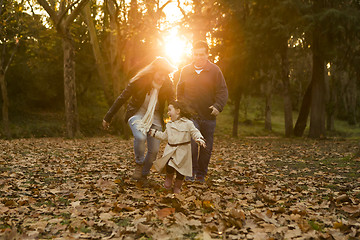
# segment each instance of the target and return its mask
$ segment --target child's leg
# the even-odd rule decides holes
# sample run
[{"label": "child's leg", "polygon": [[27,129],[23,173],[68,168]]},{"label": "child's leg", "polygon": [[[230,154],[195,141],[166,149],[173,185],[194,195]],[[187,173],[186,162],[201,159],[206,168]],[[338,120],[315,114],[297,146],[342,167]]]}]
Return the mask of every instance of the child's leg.
[{"label": "child's leg", "polygon": [[166,173],[168,174],[172,174],[172,176],[175,172],[175,169],[172,167],[168,165],[168,162],[166,165]]},{"label": "child's leg", "polygon": [[166,176],[164,184],[164,187],[167,189],[171,189],[173,181],[173,180],[175,169],[167,164],[166,165]]},{"label": "child's leg", "polygon": [[176,181],[175,179],[173,191],[175,193],[180,193],[181,191],[181,187],[183,183],[184,179],[184,175],[180,174],[177,170],[176,173]]},{"label": "child's leg", "polygon": [[185,176],[181,174],[177,171],[176,172],[176,180],[184,180]]}]

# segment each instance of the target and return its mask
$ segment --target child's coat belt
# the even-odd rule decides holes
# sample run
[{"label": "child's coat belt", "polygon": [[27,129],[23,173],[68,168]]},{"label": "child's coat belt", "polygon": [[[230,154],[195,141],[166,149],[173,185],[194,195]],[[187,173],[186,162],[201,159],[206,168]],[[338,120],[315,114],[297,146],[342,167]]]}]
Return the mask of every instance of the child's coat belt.
[{"label": "child's coat belt", "polygon": [[170,144],[168,141],[168,145],[172,147],[174,147],[182,145],[190,144],[191,142],[192,141],[188,141],[186,142],[174,144]]}]

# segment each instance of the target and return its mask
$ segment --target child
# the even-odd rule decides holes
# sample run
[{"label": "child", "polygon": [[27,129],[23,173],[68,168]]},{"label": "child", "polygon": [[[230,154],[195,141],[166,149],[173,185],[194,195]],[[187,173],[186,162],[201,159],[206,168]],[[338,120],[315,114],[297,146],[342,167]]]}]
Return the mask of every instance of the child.
[{"label": "child", "polygon": [[166,171],[166,176],[164,186],[167,190],[172,188],[174,174],[176,170],[176,177],[173,190],[174,193],[180,193],[182,184],[185,176],[192,176],[192,165],[191,142],[191,137],[201,146],[205,148],[206,146],[205,141],[199,130],[195,127],[193,123],[189,118],[191,118],[192,114],[182,102],[175,101],[168,105],[168,114],[171,118],[171,121],[166,124],[166,129],[164,132],[158,131],[154,129],[150,129],[149,134],[152,136],[161,140],[168,140],[168,144],[166,146],[162,157],[154,162],[153,165],[155,169],[161,172],[165,167]]}]

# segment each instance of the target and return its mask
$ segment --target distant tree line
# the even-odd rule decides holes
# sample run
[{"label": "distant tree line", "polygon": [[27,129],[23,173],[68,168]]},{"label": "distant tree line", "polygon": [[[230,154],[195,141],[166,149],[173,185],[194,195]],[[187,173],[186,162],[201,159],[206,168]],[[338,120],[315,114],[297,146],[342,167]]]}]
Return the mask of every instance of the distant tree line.
[{"label": "distant tree line", "polygon": [[[161,35],[165,28],[179,26],[183,34],[193,40],[205,39],[211,43],[211,59],[219,64],[223,70],[230,92],[230,104],[233,111],[233,136],[238,136],[240,102],[247,96],[259,96],[265,99],[264,113],[265,129],[272,129],[271,114],[273,96],[281,96],[283,100],[285,136],[302,136],[310,118],[309,137],[318,138],[326,136],[326,130],[335,130],[334,119],[346,120],[350,125],[358,124],[360,112],[357,107],[359,103],[360,71],[360,0],[237,0],[210,0],[176,1],[178,8],[183,14],[183,18],[169,26],[163,23],[165,19],[164,10],[172,1],[134,0],[106,0],[102,1],[86,0],[61,1],[49,0],[0,0],[0,69],[2,136],[10,138],[14,129],[20,128],[15,123],[18,118],[25,120],[34,115],[40,116],[53,112],[64,112],[59,117],[64,124],[64,135],[71,138],[86,133],[91,135],[94,129],[98,128],[101,117],[126,85],[129,78],[139,69],[158,55],[165,55]],[[129,136],[128,128],[121,119],[124,111],[120,111],[114,121],[115,131],[122,133],[125,137]],[[293,110],[299,113],[297,119],[293,119]]]}]

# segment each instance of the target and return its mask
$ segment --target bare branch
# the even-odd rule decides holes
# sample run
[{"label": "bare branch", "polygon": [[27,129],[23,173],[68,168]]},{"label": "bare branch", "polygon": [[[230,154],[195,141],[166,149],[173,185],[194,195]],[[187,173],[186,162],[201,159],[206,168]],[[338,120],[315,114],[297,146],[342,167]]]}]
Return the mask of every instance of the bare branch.
[{"label": "bare branch", "polygon": [[[27,1],[29,5],[33,16],[35,16],[36,15],[33,8],[31,3],[30,0],[27,0]],[[1,13],[0,12],[0,14],[1,14]]]},{"label": "bare branch", "polygon": [[49,4],[48,4],[46,0],[37,0],[38,2],[45,10],[49,15],[52,20],[53,20],[56,25],[57,23],[57,15],[54,9],[51,8]]},{"label": "bare branch", "polygon": [[19,40],[17,38],[16,40],[15,47],[7,64],[4,70],[4,72],[5,74],[7,70],[13,60],[15,54],[17,50],[19,44]]},{"label": "bare branch", "polygon": [[71,4],[69,4],[66,8],[65,2],[67,1],[61,1],[61,3],[59,11],[59,16],[60,14],[58,24],[60,24],[61,23],[63,18],[66,16],[67,12],[77,4],[80,0],[78,0],[76,1]]},{"label": "bare branch", "polygon": [[1,16],[2,10],[3,0],[1,0],[0,3],[0,14]]},{"label": "bare branch", "polygon": [[172,2],[172,0],[168,0],[166,3],[161,6],[158,10],[162,11],[168,4]]},{"label": "bare branch", "polygon": [[0,71],[2,71],[2,73],[6,73],[4,71],[5,58],[6,50],[5,45],[2,45],[2,50],[0,65]]},{"label": "bare branch", "polygon": [[178,5],[177,5],[182,14],[183,14],[184,18],[187,18],[188,17],[185,11],[180,5],[180,0],[177,0]]},{"label": "bare branch", "polygon": [[65,26],[67,26],[72,22],[73,22],[75,18],[79,15],[80,12],[87,3],[90,0],[81,0],[81,1],[77,6],[67,18],[65,21]]}]

